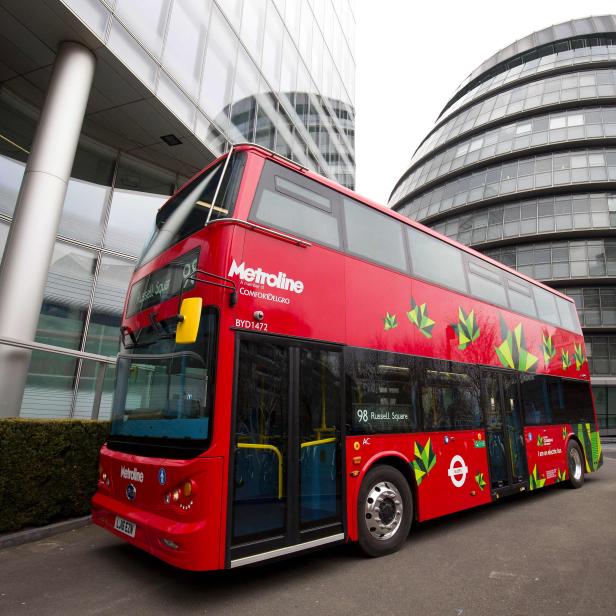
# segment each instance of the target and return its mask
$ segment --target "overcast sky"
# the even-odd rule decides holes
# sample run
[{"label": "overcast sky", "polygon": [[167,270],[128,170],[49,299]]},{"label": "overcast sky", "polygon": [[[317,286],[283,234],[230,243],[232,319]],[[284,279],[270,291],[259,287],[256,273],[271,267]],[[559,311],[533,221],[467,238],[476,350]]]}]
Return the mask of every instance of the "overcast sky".
[{"label": "overcast sky", "polygon": [[413,152],[434,124],[439,112],[458,86],[473,70],[494,53],[518,39],[550,25],[589,15],[602,15],[616,12],[616,2],[604,0],[520,0],[504,3],[497,0],[472,0],[465,2],[448,0],[355,0],[356,30],[356,130],[357,192],[385,205],[396,182],[407,167]]}]

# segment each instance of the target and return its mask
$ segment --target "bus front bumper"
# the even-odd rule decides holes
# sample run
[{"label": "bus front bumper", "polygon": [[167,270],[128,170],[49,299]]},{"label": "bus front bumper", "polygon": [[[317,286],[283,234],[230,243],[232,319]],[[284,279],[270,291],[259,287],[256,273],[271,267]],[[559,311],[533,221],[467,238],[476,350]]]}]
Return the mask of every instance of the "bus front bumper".
[{"label": "bus front bumper", "polygon": [[[205,520],[194,522],[181,522],[129,506],[109,496],[97,492],[92,499],[92,522],[131,544],[174,566],[184,569],[201,571],[219,568],[218,557],[218,545],[208,545],[207,529]],[[115,528],[117,516],[135,525],[134,538],[120,531]],[[214,538],[214,533],[209,532],[211,542]]]}]

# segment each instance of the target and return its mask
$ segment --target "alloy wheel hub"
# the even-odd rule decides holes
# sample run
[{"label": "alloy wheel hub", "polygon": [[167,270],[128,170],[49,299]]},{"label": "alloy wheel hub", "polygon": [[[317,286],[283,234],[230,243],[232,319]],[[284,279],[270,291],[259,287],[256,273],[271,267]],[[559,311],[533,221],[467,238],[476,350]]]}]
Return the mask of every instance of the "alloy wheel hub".
[{"label": "alloy wheel hub", "polygon": [[390,538],[399,530],[402,521],[403,509],[402,497],[398,489],[390,482],[379,482],[372,487],[367,495],[364,508],[365,520],[366,525],[371,535],[375,538],[381,540],[386,540]]}]

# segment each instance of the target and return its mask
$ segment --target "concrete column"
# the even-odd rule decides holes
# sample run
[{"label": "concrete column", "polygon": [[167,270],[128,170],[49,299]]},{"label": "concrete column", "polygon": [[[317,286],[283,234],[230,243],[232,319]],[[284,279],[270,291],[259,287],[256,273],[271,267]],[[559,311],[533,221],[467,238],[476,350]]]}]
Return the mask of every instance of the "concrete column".
[{"label": "concrete column", "polygon": [[[30,341],[34,340],[43,299],[43,294],[71,171],[95,69],[95,57],[90,50],[77,43],[65,42],[59,48],[49,88],[34,139],[21,186],[0,269],[0,336]],[[30,352],[0,345],[0,417],[18,417],[30,361]]]}]

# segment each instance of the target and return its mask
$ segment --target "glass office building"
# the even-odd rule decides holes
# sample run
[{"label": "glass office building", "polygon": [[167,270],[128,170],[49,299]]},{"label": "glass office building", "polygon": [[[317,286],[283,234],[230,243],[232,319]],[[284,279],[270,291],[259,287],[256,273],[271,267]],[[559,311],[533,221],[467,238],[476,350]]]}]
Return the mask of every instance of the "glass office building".
[{"label": "glass office building", "polygon": [[410,165],[393,189],[389,203],[394,209],[566,293],[575,300],[584,332],[601,428],[616,435],[616,15],[578,19],[537,31],[499,51],[468,76],[444,107],[433,128],[414,153]]},{"label": "glass office building", "polygon": [[[64,41],[78,42],[96,55],[96,67],[45,288],[35,341],[113,357],[118,351],[118,328],[128,282],[157,210],[169,194],[236,142],[257,142],[353,189],[355,180],[354,139],[354,14],[348,0],[48,0],[41,2],[0,2],[0,254],[4,251],[28,157],[50,82],[58,47]],[[34,351],[20,412],[22,417],[90,417],[98,366],[77,356],[56,356]],[[100,417],[108,413],[113,370],[109,370]]]}]

